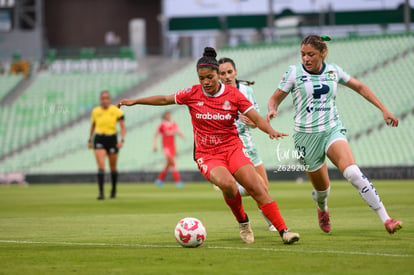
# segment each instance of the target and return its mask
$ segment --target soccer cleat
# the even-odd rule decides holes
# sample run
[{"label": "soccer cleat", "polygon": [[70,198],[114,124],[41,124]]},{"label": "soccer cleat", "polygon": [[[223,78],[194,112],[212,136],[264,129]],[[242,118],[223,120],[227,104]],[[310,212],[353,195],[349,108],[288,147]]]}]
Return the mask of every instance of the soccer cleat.
[{"label": "soccer cleat", "polygon": [[318,217],[319,225],[322,231],[329,233],[331,229],[329,214],[329,211],[321,211],[318,207]]},{"label": "soccer cleat", "polygon": [[283,239],[284,244],[292,244],[299,241],[300,237],[299,233],[290,232],[288,229],[285,229],[283,232],[282,241]]},{"label": "soccer cleat", "polygon": [[112,191],[111,190],[110,199],[115,199],[116,197],[116,192]]},{"label": "soccer cleat", "polygon": [[249,220],[248,222],[239,223],[240,235],[241,238],[245,243],[250,244],[254,242],[254,235],[250,225],[250,224]]},{"label": "soccer cleat", "polygon": [[183,188],[184,187],[184,183],[181,181],[179,182],[177,182],[176,185],[178,188]]},{"label": "soccer cleat", "polygon": [[99,197],[98,195],[97,200],[104,200],[105,198],[106,197],[102,194],[99,194]]},{"label": "soccer cleat", "polygon": [[157,181],[156,179],[154,183],[159,187],[164,187],[164,185],[163,181],[157,179]]},{"label": "soccer cleat", "polygon": [[389,234],[393,234],[399,230],[402,229],[402,222],[395,219],[388,219],[384,224],[386,229]]},{"label": "soccer cleat", "polygon": [[268,226],[268,230],[272,232],[277,232],[277,230],[274,226],[274,224],[273,226],[272,224]]}]

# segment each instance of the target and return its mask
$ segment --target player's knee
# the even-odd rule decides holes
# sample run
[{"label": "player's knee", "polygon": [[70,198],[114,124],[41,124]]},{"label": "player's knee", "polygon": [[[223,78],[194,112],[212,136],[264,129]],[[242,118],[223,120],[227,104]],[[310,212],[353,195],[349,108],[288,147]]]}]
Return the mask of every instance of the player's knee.
[{"label": "player's knee", "polygon": [[234,178],[232,177],[224,177],[216,179],[215,183],[222,191],[224,193],[228,195],[235,195],[237,192],[236,182]]},{"label": "player's knee", "polygon": [[261,181],[260,181],[258,177],[256,181],[253,180],[249,182],[246,186],[244,186],[247,192],[254,198],[268,193],[267,188],[264,187]]},{"label": "player's knee", "polygon": [[354,182],[359,179],[362,175],[362,173],[357,165],[353,164],[354,165],[350,165],[344,169],[343,175],[350,183]]}]

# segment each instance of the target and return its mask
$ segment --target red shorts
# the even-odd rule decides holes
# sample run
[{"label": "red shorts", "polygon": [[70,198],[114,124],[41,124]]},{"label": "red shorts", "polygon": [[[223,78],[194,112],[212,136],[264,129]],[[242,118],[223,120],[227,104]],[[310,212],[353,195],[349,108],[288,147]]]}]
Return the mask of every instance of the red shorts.
[{"label": "red shorts", "polygon": [[175,158],[176,152],[175,153],[175,148],[173,147],[164,147],[163,150],[163,152],[166,158]]},{"label": "red shorts", "polygon": [[253,165],[250,159],[247,154],[246,150],[242,144],[230,148],[224,152],[212,155],[210,154],[196,153],[196,161],[199,169],[203,176],[208,180],[209,180],[210,171],[215,167],[222,166],[229,170],[230,173],[232,174],[238,170],[241,166],[248,164]]}]

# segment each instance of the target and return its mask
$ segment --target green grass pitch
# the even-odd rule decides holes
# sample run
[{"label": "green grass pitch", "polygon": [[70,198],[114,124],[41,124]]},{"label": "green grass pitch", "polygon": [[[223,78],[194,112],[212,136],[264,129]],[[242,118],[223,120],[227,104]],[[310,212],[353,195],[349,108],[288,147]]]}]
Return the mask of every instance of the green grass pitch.
[{"label": "green grass pitch", "polygon": [[[251,245],[244,244],[239,237],[238,226],[219,192],[214,190],[210,184],[187,184],[184,189],[178,189],[172,183],[161,189],[152,184],[119,184],[119,198],[115,200],[96,201],[97,187],[91,184],[66,184],[18,186],[0,186],[0,274],[206,274],[230,274],[325,273],[347,274],[351,273],[370,274],[414,274],[414,181],[375,181],[376,186],[390,215],[403,221],[404,229],[393,235],[389,235],[374,213],[366,206],[352,186],[343,181],[333,182],[329,204],[333,231],[327,235],[318,228],[315,206],[311,197],[311,187],[309,183],[297,184],[292,182],[274,183],[270,185],[271,194],[277,201],[282,214],[291,230],[302,234],[299,243],[289,246],[283,244],[278,234],[269,232],[252,199],[243,198],[245,208],[250,217],[255,237],[255,243]],[[207,241],[199,248],[182,248],[175,241],[173,231],[177,222],[185,216],[193,216],[203,221],[207,230]]]}]

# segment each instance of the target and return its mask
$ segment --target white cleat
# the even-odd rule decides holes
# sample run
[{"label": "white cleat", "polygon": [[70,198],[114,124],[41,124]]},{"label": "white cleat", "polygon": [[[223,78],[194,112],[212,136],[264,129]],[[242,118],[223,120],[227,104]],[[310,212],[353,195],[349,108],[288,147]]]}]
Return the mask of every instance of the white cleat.
[{"label": "white cleat", "polygon": [[297,233],[291,232],[287,229],[285,229],[283,234],[282,239],[285,245],[286,244],[292,244],[299,241],[300,237],[301,236]]},{"label": "white cleat", "polygon": [[239,223],[240,232],[240,236],[243,241],[248,244],[254,243],[254,235],[250,225],[250,222],[246,222],[242,223]]}]

